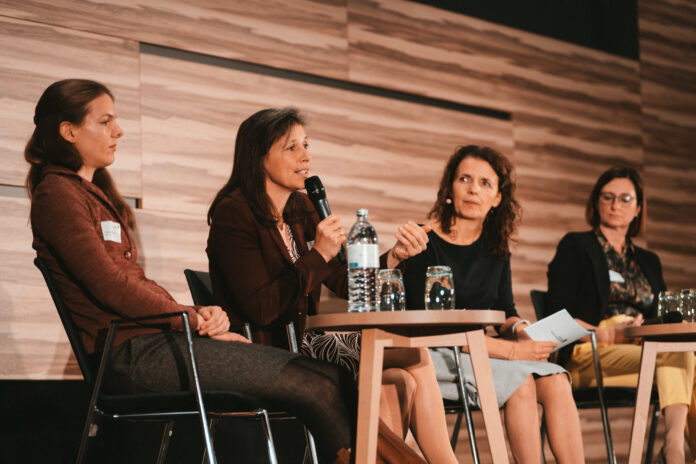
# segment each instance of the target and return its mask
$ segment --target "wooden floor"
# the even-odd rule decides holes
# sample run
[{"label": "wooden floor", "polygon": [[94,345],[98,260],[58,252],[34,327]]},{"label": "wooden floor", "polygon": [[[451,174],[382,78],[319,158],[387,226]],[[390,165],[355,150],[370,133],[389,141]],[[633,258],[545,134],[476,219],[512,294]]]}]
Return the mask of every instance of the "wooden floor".
[{"label": "wooden floor", "polygon": [[[585,410],[580,413],[586,464],[607,462],[602,425],[598,410]],[[633,410],[629,408],[611,409],[609,413],[612,427],[612,433],[616,455],[618,462],[626,462],[628,458],[628,449],[630,434],[630,428]],[[491,459],[485,435],[481,414],[474,411],[474,419],[479,455],[481,463],[490,463]],[[467,432],[463,423],[456,449],[456,457],[460,463],[466,463],[473,462]],[[656,454],[662,445],[664,434],[664,422],[660,417],[654,449]],[[546,463],[556,463],[547,441],[545,445]],[[451,434],[456,415],[447,415],[448,428]],[[692,455],[687,448],[686,452],[687,462],[694,462]],[[510,463],[514,461],[508,447],[508,453],[510,457]]]}]

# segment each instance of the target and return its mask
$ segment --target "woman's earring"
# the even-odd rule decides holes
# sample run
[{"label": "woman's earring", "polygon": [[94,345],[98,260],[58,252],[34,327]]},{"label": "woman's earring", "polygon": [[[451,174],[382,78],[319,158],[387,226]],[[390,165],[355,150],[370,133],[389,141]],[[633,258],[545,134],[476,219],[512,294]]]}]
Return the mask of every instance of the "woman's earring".
[{"label": "woman's earring", "polygon": [[495,210],[495,207],[491,207],[488,214],[493,214]]},{"label": "woman's earring", "polygon": [[449,205],[450,204],[452,204],[452,199],[448,197],[445,199],[445,203]]}]

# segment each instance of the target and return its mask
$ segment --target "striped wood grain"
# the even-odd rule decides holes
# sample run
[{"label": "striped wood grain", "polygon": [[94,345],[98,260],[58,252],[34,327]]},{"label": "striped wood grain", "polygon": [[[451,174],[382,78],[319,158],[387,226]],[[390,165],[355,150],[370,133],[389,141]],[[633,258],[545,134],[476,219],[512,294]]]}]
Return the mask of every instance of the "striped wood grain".
[{"label": "striped wood grain", "polygon": [[4,0],[0,10],[0,14],[40,22],[47,22],[69,28],[222,57],[263,64],[278,68],[306,72],[344,79],[347,74],[346,0],[297,0],[290,2],[282,0],[242,1],[192,0],[104,0],[62,0],[58,1],[40,0]]},{"label": "striped wood grain", "polygon": [[67,78],[81,78],[97,80],[108,86],[116,96],[119,122],[129,136],[119,144],[119,161],[110,169],[123,194],[132,197],[141,197],[141,184],[139,82],[139,63],[137,43],[53,26],[0,17],[0,41],[3,45],[0,63],[0,122],[0,184],[23,185],[28,166],[23,156],[25,146],[34,129],[33,118],[35,106],[44,89],[54,81]]}]

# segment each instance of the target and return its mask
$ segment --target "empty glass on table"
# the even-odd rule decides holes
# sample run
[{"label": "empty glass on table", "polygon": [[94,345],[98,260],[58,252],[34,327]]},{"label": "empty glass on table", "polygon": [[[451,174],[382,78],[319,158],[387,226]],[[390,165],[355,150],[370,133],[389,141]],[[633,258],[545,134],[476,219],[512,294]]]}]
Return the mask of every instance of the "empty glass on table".
[{"label": "empty glass on table", "polygon": [[380,269],[377,278],[378,287],[379,311],[388,311],[405,310],[405,306],[406,302],[404,286],[401,271],[397,269]]},{"label": "empty glass on table", "polygon": [[429,266],[426,271],[425,288],[425,310],[444,310],[455,309],[455,292],[452,272],[450,266]]}]

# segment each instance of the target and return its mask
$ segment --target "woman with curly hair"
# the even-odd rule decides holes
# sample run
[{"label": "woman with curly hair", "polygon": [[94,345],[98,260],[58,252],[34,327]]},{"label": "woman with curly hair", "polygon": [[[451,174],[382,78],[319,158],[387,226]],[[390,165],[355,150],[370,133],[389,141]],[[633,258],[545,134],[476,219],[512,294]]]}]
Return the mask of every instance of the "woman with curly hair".
[{"label": "woman with curly hair", "polygon": [[[529,322],[521,319],[516,310],[512,293],[509,244],[520,215],[520,208],[515,198],[516,183],[512,166],[508,159],[491,148],[470,145],[458,148],[448,161],[439,188],[437,199],[428,217],[433,221],[426,250],[402,263],[408,308],[417,309],[424,307],[424,277],[428,266],[447,264],[453,271],[457,308],[505,310],[507,320],[499,329],[501,338],[487,337],[487,344],[499,406],[505,409],[505,423],[512,452],[518,463],[538,463],[541,459],[541,442],[537,402],[543,406],[551,448],[559,463],[583,463],[584,458],[579,420],[567,373],[562,367],[546,361],[556,344],[549,342],[534,342],[522,330]],[[460,396],[454,382],[456,371],[453,352],[449,349],[438,349],[431,352],[443,396],[456,401]],[[465,353],[462,357],[467,390],[474,392],[473,375],[469,356]]]}]

